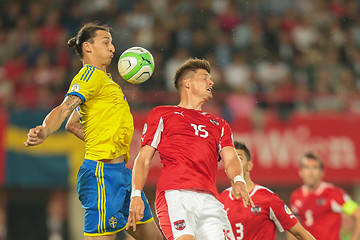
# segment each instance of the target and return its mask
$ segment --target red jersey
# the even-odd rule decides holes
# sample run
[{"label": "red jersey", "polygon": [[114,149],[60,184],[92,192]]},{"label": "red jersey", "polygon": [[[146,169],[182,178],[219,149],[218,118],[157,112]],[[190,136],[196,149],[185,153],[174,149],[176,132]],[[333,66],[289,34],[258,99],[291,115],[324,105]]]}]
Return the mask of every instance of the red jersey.
[{"label": "red jersey", "polygon": [[286,231],[295,225],[298,221],[291,211],[279,197],[277,194],[262,186],[256,185],[254,189],[249,194],[256,207],[255,208],[249,207],[245,208],[243,205],[242,199],[235,199],[231,192],[232,188],[228,188],[221,193],[219,199],[224,204],[224,208],[227,212],[232,228],[236,240],[254,240],[275,239],[276,235],[276,226],[280,232]]},{"label": "red jersey", "polygon": [[329,183],[322,182],[316,190],[311,193],[305,185],[295,190],[292,194],[290,200],[290,207],[301,223],[317,240],[340,240],[340,230],[342,222],[342,218],[341,214],[342,210],[342,205],[351,198],[341,189]]},{"label": "red jersey", "polygon": [[221,149],[227,146],[233,146],[232,132],[230,127],[226,121],[222,119],[202,111],[174,106],[161,106],[153,109],[149,114],[145,123],[142,138],[142,145],[148,145],[156,148],[160,155],[161,161],[163,165],[157,185],[157,189],[158,193],[171,189],[201,189],[212,193],[218,197],[218,190],[216,186],[216,178],[217,166]]}]

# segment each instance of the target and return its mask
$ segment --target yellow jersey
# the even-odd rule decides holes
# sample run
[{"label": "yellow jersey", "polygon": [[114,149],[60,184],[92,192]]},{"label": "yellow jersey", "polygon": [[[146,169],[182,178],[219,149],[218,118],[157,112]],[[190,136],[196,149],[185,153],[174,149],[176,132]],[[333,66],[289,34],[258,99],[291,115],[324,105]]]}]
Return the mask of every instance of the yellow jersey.
[{"label": "yellow jersey", "polygon": [[86,144],[85,159],[94,160],[113,159],[125,154],[125,161],[127,162],[129,158],[130,143],[133,135],[134,127],[133,118],[127,101],[120,86],[112,80],[112,76],[93,66],[85,65],[73,79],[70,85],[67,95],[75,95],[81,98],[83,102],[79,107],[80,120],[83,127],[83,132]]}]

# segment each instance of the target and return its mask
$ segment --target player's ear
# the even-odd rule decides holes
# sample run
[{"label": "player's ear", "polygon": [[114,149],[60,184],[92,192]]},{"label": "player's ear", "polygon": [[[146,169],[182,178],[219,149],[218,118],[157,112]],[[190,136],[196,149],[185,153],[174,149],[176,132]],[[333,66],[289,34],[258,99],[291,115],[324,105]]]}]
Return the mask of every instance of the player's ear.
[{"label": "player's ear", "polygon": [[247,166],[248,171],[251,171],[253,167],[253,161],[249,161],[248,164],[248,168]]},{"label": "player's ear", "polygon": [[183,78],[183,85],[185,88],[189,88],[190,85],[189,80],[188,78]]},{"label": "player's ear", "polygon": [[88,42],[84,42],[83,44],[83,48],[86,52],[90,53],[91,51],[91,44]]}]

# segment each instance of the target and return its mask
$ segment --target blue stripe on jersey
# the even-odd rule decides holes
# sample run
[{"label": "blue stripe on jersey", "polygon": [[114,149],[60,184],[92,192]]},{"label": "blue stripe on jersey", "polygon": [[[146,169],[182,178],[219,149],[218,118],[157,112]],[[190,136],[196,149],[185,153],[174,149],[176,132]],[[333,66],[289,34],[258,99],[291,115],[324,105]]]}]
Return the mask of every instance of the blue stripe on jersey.
[{"label": "blue stripe on jersey", "polygon": [[81,98],[82,102],[85,102],[86,101],[85,97],[81,94],[77,92],[69,92],[71,93],[67,93],[65,96],[65,97],[69,95],[73,95],[77,96]]},{"label": "blue stripe on jersey", "polygon": [[88,68],[87,71],[87,72],[84,79],[82,80],[86,82],[89,81],[90,78],[95,69],[94,67],[90,66],[85,66]]},{"label": "blue stripe on jersey", "polygon": [[82,79],[84,82],[91,70],[91,67],[90,66],[86,66],[87,68],[85,72],[84,71],[84,75],[86,71],[86,74],[84,78]]},{"label": "blue stripe on jersey", "polygon": [[88,66],[87,68],[82,75],[80,79],[81,80],[83,80],[84,76],[86,75],[88,71]]},{"label": "blue stripe on jersey", "polygon": [[95,69],[93,66],[91,72],[89,76],[86,80],[87,83],[88,81],[91,77]]}]

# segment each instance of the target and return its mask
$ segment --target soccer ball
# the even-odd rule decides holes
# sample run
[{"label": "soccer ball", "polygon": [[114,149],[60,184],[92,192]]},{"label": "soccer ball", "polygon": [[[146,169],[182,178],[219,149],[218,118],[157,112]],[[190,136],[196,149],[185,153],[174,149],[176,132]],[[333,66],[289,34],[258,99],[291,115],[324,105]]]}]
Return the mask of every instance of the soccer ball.
[{"label": "soccer ball", "polygon": [[144,48],[140,47],[132,47],[123,52],[119,58],[118,65],[118,70],[123,79],[131,83],[135,84],[139,84],[144,82],[150,78],[153,73],[154,69],[154,62],[152,54]]}]

